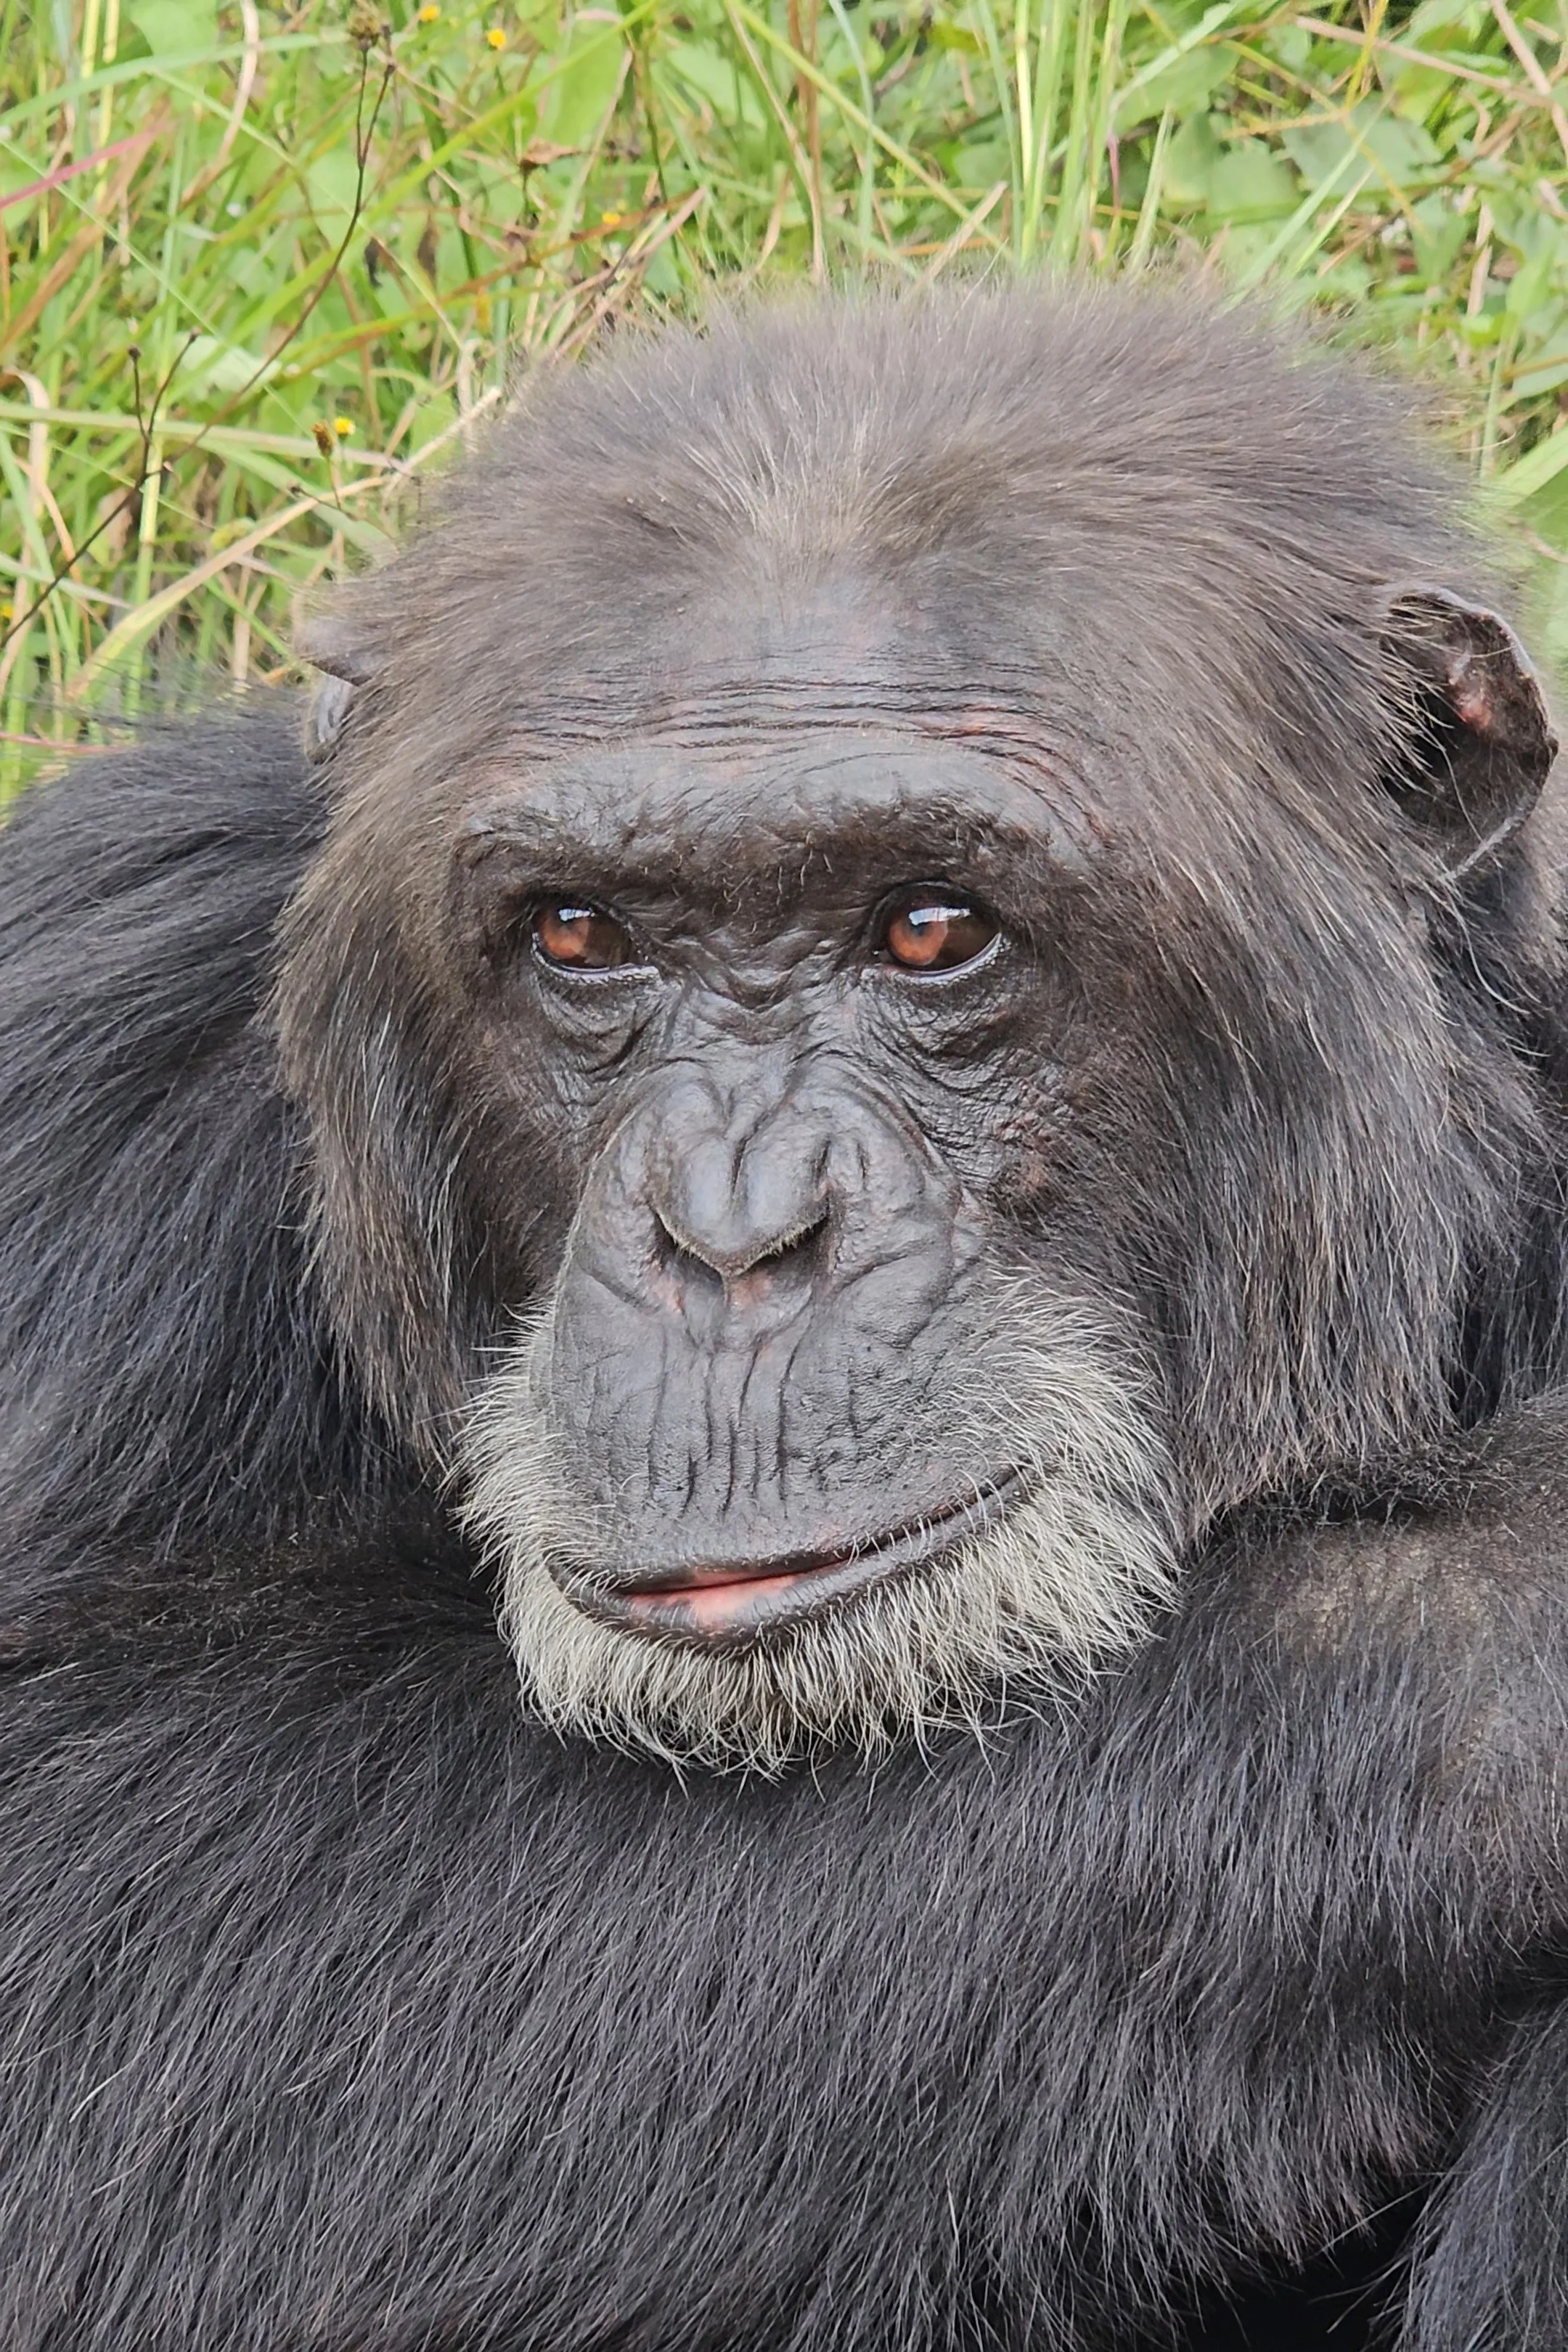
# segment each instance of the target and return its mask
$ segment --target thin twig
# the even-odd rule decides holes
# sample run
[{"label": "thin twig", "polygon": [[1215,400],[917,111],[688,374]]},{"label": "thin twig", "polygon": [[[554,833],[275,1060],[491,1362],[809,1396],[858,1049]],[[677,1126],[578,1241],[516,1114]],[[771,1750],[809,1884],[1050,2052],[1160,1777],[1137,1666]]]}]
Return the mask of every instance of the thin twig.
[{"label": "thin twig", "polygon": [[[1375,51],[1491,89],[1513,100],[1521,95],[1518,86],[1484,71],[1458,64],[1456,60],[1394,40],[1379,37],[1371,45]],[[1367,45],[1364,33],[1310,16],[1298,16],[1292,21],[1316,37],[1352,46],[1362,51]]]},{"label": "thin twig", "polygon": [[260,21],[255,0],[239,0],[245,44],[236,96],[215,156],[195,176],[177,201],[176,209],[183,210],[212,185],[225,169],[244,121],[259,68],[262,39]]},{"label": "thin twig", "polygon": [[0,194],[0,211],[53,191],[76,177],[136,150],[138,153],[152,142],[154,134],[151,131],[135,133],[68,164],[58,166],[20,188]]},{"label": "thin twig", "polygon": [[1568,161],[1568,118],[1557,98],[1555,89],[1523,36],[1504,0],[1489,0],[1492,15],[1533,87],[1546,102],[1564,155]]},{"label": "thin twig", "polygon": [[[370,141],[395,72],[395,60],[388,54],[376,96],[367,121],[363,106],[368,79],[369,50],[363,51],[355,112],[356,183],[348,226],[325,271],[276,350],[260,363],[194,436],[183,454],[187,458],[204,445],[208,432],[244,402],[258,383],[275,370],[280,356],[293,343],[333,282],[356,233],[364,205]],[[107,512],[75,553],[77,561],[142,496],[148,482],[147,457],[152,440],[152,418],[142,431],[142,466],[136,479],[119,502]],[[71,566],[59,567],[26,614],[16,617],[0,639],[1,655],[58,591]],[[153,415],[191,343],[193,334],[172,366],[154,400]],[[133,345],[131,353],[138,414],[140,418],[139,352]],[[102,234],[100,223],[89,224],[95,234]]]},{"label": "thin twig", "polygon": [[[721,0],[726,16],[781,130],[790,152],[808,209],[812,232],[812,275],[817,283],[823,283],[826,273],[822,216],[818,187],[812,172],[810,160],[751,37],[733,0]],[[812,65],[802,56],[797,68],[797,86],[803,89],[811,87],[817,79]]]},{"label": "thin twig", "polygon": [[974,232],[987,217],[1007,191],[1009,183],[1004,180],[998,182],[981,198],[973,208],[958,225],[948,238],[941,245],[922,273],[923,279],[928,283],[934,279],[968,244]]}]

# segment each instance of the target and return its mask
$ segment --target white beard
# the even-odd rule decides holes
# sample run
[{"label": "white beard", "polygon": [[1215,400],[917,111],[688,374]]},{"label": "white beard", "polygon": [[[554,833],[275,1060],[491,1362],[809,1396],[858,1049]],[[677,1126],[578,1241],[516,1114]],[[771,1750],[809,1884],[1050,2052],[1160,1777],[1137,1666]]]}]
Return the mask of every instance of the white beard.
[{"label": "white beard", "polygon": [[623,1630],[588,1616],[563,1594],[550,1569],[591,1570],[597,1549],[591,1515],[566,1489],[545,1403],[550,1314],[527,1326],[475,1399],[458,1457],[467,1528],[500,1572],[500,1627],[515,1657],[526,1708],[553,1731],[658,1757],[675,1767],[776,1775],[797,1758],[844,1748],[874,1761],[904,1738],[921,1745],[956,1725],[981,1734],[1007,1710],[1058,1694],[1143,1643],[1175,1592],[1175,1552],[1169,1461],[1145,1398],[1093,1313],[1020,1284],[1014,1312],[984,1353],[986,1395],[967,1410],[959,1449],[944,1427],[942,1454],[975,1464],[973,1491],[984,1493],[999,1463],[1020,1467],[1028,1484],[1024,1498],[976,1535],[743,1648],[706,1650],[678,1639]]}]

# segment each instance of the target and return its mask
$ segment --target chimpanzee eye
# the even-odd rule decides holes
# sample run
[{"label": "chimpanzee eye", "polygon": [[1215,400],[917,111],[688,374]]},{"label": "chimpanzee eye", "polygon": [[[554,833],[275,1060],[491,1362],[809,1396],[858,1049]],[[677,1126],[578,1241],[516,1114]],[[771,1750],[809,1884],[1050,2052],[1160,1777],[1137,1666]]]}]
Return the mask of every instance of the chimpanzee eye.
[{"label": "chimpanzee eye", "polygon": [[531,920],[532,936],[538,952],[546,962],[563,969],[584,971],[608,970],[634,961],[634,946],[624,926],[600,908],[563,899],[545,902],[535,908]]},{"label": "chimpanzee eye", "polygon": [[952,971],[975,961],[996,937],[999,926],[989,914],[941,886],[920,886],[904,892],[884,915],[879,946],[888,960],[903,971],[921,974]]}]

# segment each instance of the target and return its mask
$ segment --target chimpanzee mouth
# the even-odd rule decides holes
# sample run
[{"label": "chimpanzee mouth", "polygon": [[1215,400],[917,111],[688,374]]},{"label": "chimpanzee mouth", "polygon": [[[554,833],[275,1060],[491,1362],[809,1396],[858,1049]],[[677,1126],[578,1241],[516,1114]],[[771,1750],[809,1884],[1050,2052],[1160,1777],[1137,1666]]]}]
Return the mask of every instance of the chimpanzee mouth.
[{"label": "chimpanzee mouth", "polygon": [[987,1529],[1025,1496],[1031,1482],[1013,1467],[972,1491],[883,1532],[827,1549],[805,1551],[753,1561],[687,1564],[612,1583],[574,1575],[556,1578],[569,1601],[599,1622],[651,1638],[671,1638],[701,1647],[745,1646],[852,1599],[891,1576],[929,1565]]}]

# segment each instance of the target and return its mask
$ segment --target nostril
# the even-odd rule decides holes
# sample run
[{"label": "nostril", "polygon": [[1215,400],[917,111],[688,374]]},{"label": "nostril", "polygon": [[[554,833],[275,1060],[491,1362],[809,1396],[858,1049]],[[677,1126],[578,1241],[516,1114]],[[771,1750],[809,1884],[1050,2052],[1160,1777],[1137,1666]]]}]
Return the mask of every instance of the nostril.
[{"label": "nostril", "polygon": [[657,1261],[664,1269],[689,1279],[698,1275],[729,1287],[751,1276],[814,1270],[831,1219],[826,1207],[815,1211],[801,1225],[770,1234],[744,1232],[709,1234],[699,1238],[682,1232],[660,1211],[654,1210],[654,1245]]},{"label": "nostril", "polygon": [[826,1209],[822,1209],[799,1228],[785,1234],[763,1248],[743,1266],[735,1269],[740,1275],[764,1274],[783,1267],[786,1262],[804,1262],[817,1257],[829,1222]]},{"label": "nostril", "polygon": [[718,1287],[721,1281],[718,1272],[702,1254],[685,1241],[658,1211],[653,1213],[654,1233],[654,1251],[656,1261],[664,1271],[682,1276],[688,1279],[705,1278]]}]

